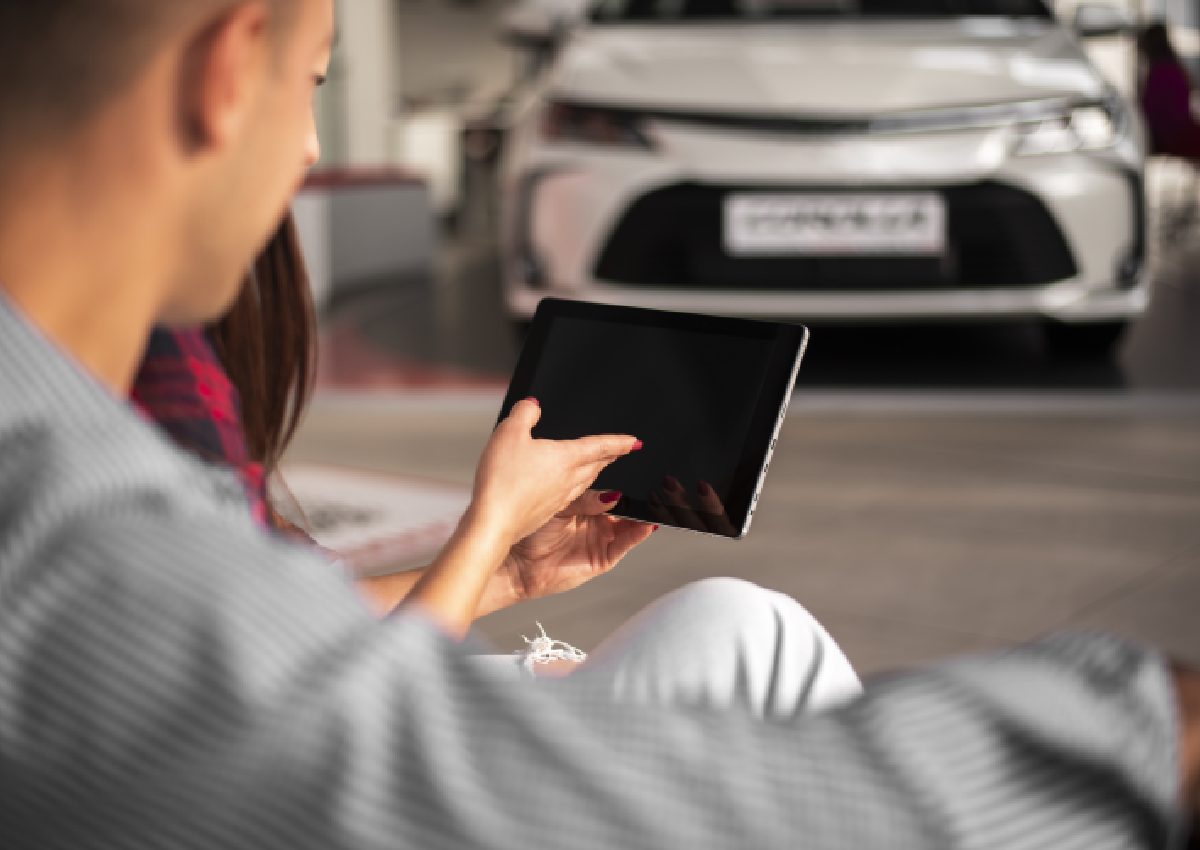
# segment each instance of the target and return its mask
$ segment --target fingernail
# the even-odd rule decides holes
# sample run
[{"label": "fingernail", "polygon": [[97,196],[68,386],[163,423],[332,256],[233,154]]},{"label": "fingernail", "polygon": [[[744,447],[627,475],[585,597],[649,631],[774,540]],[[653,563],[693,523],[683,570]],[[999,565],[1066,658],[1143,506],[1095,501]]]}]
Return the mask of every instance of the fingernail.
[{"label": "fingernail", "polygon": [[660,529],[660,525],[656,524],[652,527],[652,532],[658,531]]},{"label": "fingernail", "polygon": [[639,451],[643,449],[644,445],[643,441],[639,439],[635,443],[632,448],[632,451]]},{"label": "fingernail", "polygon": [[599,496],[599,501],[604,504],[613,504],[620,500],[622,493],[619,491],[610,491]]},{"label": "fingernail", "polygon": [[530,396],[525,399],[525,401],[528,401],[540,407],[539,401],[534,397]]},{"label": "fingernail", "polygon": [[665,486],[669,489],[675,491],[682,491],[683,489],[682,484],[674,477],[670,475],[665,475],[663,481]]},{"label": "fingernail", "polygon": [[702,481],[697,485],[697,489],[702,495],[709,496],[715,496],[716,494],[714,489],[707,481]]}]

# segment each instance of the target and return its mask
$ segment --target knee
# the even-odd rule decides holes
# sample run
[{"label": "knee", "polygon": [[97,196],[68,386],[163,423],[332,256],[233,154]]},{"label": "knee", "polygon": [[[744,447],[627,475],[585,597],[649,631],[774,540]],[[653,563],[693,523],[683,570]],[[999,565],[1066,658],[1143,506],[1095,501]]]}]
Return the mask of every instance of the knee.
[{"label": "knee", "polygon": [[[860,693],[861,688],[848,660],[821,624],[803,606],[789,596],[739,579],[714,577],[679,588],[671,605],[680,622],[687,623],[688,644],[705,663],[730,672],[731,680],[748,675],[749,702],[757,711],[776,716],[790,716],[798,711],[828,707]],[[672,663],[678,666],[682,653],[671,653]]]},{"label": "knee", "polygon": [[730,577],[712,577],[695,581],[681,587],[672,594],[681,600],[696,606],[716,609],[734,606],[751,606],[763,604],[764,597],[772,592],[746,580]]},{"label": "knee", "polygon": [[798,602],[785,594],[764,588],[746,580],[729,577],[705,578],[675,590],[673,602],[698,620],[713,623],[739,623],[759,626],[770,625],[807,626],[816,622],[812,615]]}]

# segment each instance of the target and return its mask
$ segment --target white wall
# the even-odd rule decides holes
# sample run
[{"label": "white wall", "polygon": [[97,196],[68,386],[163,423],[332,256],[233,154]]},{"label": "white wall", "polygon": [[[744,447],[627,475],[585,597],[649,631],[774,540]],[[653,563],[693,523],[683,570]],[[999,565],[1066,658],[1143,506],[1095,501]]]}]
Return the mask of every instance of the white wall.
[{"label": "white wall", "polygon": [[[396,278],[428,271],[434,243],[433,222],[428,185],[387,180],[362,180],[361,176],[345,181],[303,191],[295,204],[296,216],[316,295],[320,299],[337,287],[367,279]],[[337,5],[338,38],[326,85],[318,97],[317,116],[322,142],[322,165],[368,171],[395,164],[396,116],[401,105],[397,8],[396,0],[344,0]]]},{"label": "white wall", "polygon": [[400,101],[396,9],[395,0],[347,0],[337,5],[338,38],[327,82],[318,99],[318,124],[323,146],[323,162],[328,165],[375,166],[388,164],[391,160],[392,120]]},{"label": "white wall", "polygon": [[390,148],[390,120],[397,100],[395,64],[398,48],[395,38],[395,10],[393,0],[353,0],[339,4],[339,21],[344,53],[347,59],[346,90],[346,117],[348,129],[347,158],[350,165],[374,165],[388,162]]},{"label": "white wall", "polygon": [[513,51],[502,44],[498,36],[500,18],[514,4],[511,0],[396,0],[398,71],[403,96],[410,100],[422,100],[450,94],[456,88],[469,90],[483,96],[499,94],[511,83],[518,60]]}]

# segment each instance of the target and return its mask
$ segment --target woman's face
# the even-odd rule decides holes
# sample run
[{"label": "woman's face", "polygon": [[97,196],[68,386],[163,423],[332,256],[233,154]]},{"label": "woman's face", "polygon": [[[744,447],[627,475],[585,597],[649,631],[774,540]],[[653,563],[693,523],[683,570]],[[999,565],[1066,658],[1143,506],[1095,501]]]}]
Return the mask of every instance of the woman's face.
[{"label": "woman's face", "polygon": [[313,97],[305,149],[305,163],[307,168],[311,168],[320,160],[321,146],[317,127],[316,104],[317,89],[325,83],[331,59],[333,42],[332,37],[323,44],[312,60]]}]

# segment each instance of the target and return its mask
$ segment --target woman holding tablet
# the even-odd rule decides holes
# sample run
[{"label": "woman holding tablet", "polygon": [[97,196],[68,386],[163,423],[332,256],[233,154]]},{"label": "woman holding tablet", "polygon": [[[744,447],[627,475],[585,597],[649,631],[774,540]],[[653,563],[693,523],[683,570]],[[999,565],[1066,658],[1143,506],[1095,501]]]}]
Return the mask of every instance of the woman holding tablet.
[{"label": "woman holding tablet", "polygon": [[[429,568],[359,581],[358,586],[375,609],[384,614],[403,604],[420,604],[453,633],[464,636],[474,619],[521,601],[565,592],[613,569],[630,550],[654,533],[651,524],[608,516],[622,494],[590,487],[606,465],[638,449],[636,436],[610,435],[563,442],[533,439],[532,431],[544,413],[536,400],[519,401],[494,434],[480,463],[471,505],[448,545]],[[176,442],[207,461],[232,467],[244,482],[249,510],[266,529],[312,544],[306,535],[286,521],[271,503],[266,487],[295,430],[309,396],[315,341],[313,310],[292,223],[286,221],[255,267],[246,292],[229,316],[208,331],[157,331],[133,390],[134,399]],[[827,705],[858,693],[859,684],[848,661],[822,627],[792,599],[735,579],[711,579],[681,588],[650,605],[599,646],[578,675],[605,676],[622,695],[652,701],[683,699],[708,704],[741,704],[759,713],[781,716]],[[666,482],[660,490],[665,518],[682,514],[677,482]],[[516,656],[483,656],[479,661],[505,675],[521,675]],[[544,674],[574,669],[572,662],[542,666]]]},{"label": "woman holding tablet", "polygon": [[[474,619],[521,601],[566,592],[614,568],[625,554],[653,533],[653,525],[607,516],[621,494],[588,489],[606,464],[635,450],[637,437],[616,435],[561,442],[534,440],[531,433],[543,413],[535,400],[520,401],[494,434],[480,463],[471,506],[449,544],[430,568],[359,581],[359,588],[377,611],[384,614],[403,604],[420,604],[453,633],[464,636]],[[290,224],[285,224],[260,261],[242,304],[273,303],[277,314],[247,312],[243,306],[209,331],[157,331],[135,385],[134,397],[174,440],[206,461],[226,465],[238,472],[246,488],[248,508],[265,529],[311,543],[305,534],[282,518],[269,499],[265,484],[274,474],[307,401],[314,341],[308,292]],[[707,579],[679,589],[652,603],[603,642],[575,675],[604,677],[619,694],[640,700],[742,705],[757,713],[778,716],[824,707],[858,694],[859,683],[847,659],[825,631],[795,600],[736,579]],[[506,676],[522,676],[517,656],[480,656],[480,663]],[[258,345],[259,339],[293,339],[286,349]],[[263,397],[264,386],[287,387],[286,398]],[[544,673],[561,673],[577,665],[561,662],[539,668]],[[271,374],[278,382],[267,386],[251,377]],[[243,422],[257,418],[256,430],[247,434]],[[292,332],[280,334],[279,323],[291,322]],[[672,487],[663,486],[663,499],[670,502]]]},{"label": "woman holding tablet", "polygon": [[[428,568],[359,583],[372,605],[383,614],[401,605],[419,605],[449,632],[462,638],[478,617],[521,601],[565,592],[613,569],[629,551],[653,534],[654,525],[608,515],[623,494],[592,488],[599,474],[613,462],[643,448],[637,435],[609,434],[570,440],[536,440],[532,433],[543,413],[536,399],[518,401],[492,434],[478,466],[470,505],[447,544]],[[179,444],[210,462],[231,466],[241,474],[251,511],[266,528],[308,540],[273,509],[266,488],[296,428],[310,392],[316,335],[312,304],[294,227],[289,219],[260,256],[232,313],[208,332],[160,331],[133,389],[133,395]],[[795,600],[738,580],[724,579],[694,583],[655,602],[601,645],[581,675],[608,677],[614,690],[634,698],[742,705],[759,714],[786,716],[855,696],[861,688],[847,659],[825,631]],[[314,125],[310,127],[309,166],[320,156]],[[505,666],[519,676],[515,658],[507,655]],[[325,76],[324,64],[313,69],[318,84]]]}]

